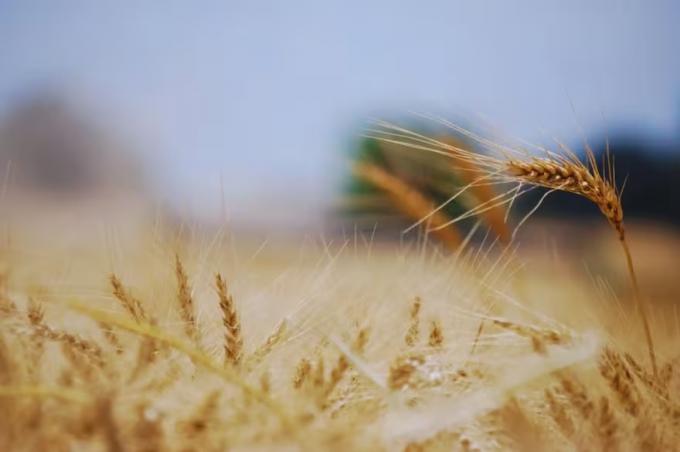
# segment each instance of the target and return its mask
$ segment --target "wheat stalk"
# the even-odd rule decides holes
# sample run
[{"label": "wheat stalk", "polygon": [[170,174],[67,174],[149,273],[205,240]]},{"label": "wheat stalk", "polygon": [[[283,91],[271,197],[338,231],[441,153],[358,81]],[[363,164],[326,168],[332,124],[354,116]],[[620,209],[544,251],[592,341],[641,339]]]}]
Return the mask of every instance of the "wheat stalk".
[{"label": "wheat stalk", "polygon": [[215,364],[212,358],[191,344],[166,333],[148,322],[133,322],[98,309],[93,308],[75,301],[71,301],[68,306],[82,314],[87,316],[96,321],[120,328],[142,336],[150,338],[163,343],[187,355],[195,364],[200,366],[242,389],[244,393],[268,407],[279,417],[285,427],[296,435],[295,426],[282,406],[245,381],[234,371]]},{"label": "wheat stalk", "polygon": [[[433,232],[445,228],[463,219],[494,209],[499,205],[510,204],[519,196],[522,185],[539,186],[550,190],[541,200],[554,191],[564,191],[582,196],[594,203],[616,232],[624,253],[631,283],[634,300],[640,314],[653,373],[658,376],[656,357],[646,304],[641,295],[631,253],[626,238],[621,196],[616,187],[614,167],[610,159],[605,160],[605,175],[599,169],[594,154],[590,148],[586,149],[587,164],[583,163],[578,157],[561,144],[562,154],[543,149],[544,157],[526,157],[522,152],[493,142],[447,121],[437,120],[455,131],[475,141],[487,149],[502,153],[501,158],[474,152],[409,130],[399,126],[384,122],[379,123],[380,128],[371,131],[371,137],[387,142],[450,157],[459,163],[458,169],[465,171],[469,163],[474,163],[475,171],[481,171],[481,175],[454,195],[447,201],[420,218],[414,226],[434,218],[440,218],[442,208],[466,190],[478,185],[503,184],[516,184],[514,188],[472,209],[465,214],[448,221],[435,221],[431,223]],[[519,223],[518,228],[538,207],[540,203]]]},{"label": "wheat stalk", "polygon": [[[433,205],[431,201],[416,189],[410,186],[404,181],[378,166],[370,163],[362,163],[356,162],[353,167],[353,171],[356,176],[372,184],[388,196],[395,208],[399,209],[408,218],[416,220],[425,216],[432,212]],[[441,242],[451,250],[458,249],[462,241],[458,231],[452,227],[441,227],[449,223],[449,218],[441,212],[437,212],[429,217],[429,225]]]}]

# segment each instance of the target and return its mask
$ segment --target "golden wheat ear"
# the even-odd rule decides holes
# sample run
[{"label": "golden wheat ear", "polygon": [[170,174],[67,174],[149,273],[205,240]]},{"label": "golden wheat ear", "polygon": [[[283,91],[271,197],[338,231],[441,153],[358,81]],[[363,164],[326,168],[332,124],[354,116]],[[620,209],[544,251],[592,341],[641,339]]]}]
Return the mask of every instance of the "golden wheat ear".
[{"label": "golden wheat ear", "polygon": [[114,297],[119,301],[121,305],[136,321],[141,322],[147,321],[148,317],[144,308],[140,301],[135,297],[126,289],[121,281],[116,274],[112,273],[109,278],[109,279]]},{"label": "golden wheat ear", "polygon": [[240,320],[235,305],[233,298],[228,291],[226,283],[223,277],[218,273],[215,277],[215,285],[219,300],[219,305],[223,315],[223,323],[225,331],[225,341],[224,345],[225,355],[225,363],[237,366],[240,364],[242,358],[243,344],[243,339]]},{"label": "golden wheat ear", "polygon": [[634,300],[639,310],[654,376],[658,375],[656,356],[647,312],[648,308],[646,302],[642,299],[632,258],[625,232],[623,207],[614,179],[614,172],[610,162],[605,170],[607,174],[604,178],[598,168],[592,151],[587,150],[588,165],[571,159],[555,157],[551,158],[534,158],[527,161],[509,160],[505,163],[508,174],[518,182],[576,194],[584,197],[597,205],[601,212],[616,231],[624,253],[632,287]]},{"label": "golden wheat ear", "polygon": [[188,276],[180,258],[179,254],[175,254],[175,275],[177,282],[177,297],[180,310],[180,314],[185,326],[185,331],[188,337],[193,341],[198,344],[200,343],[198,328],[195,313],[195,304],[193,298]]},{"label": "golden wheat ear", "polygon": [[534,158],[527,161],[507,160],[507,173],[522,183],[539,186],[556,190],[569,192],[583,196],[595,204],[618,233],[621,240],[625,236],[623,222],[623,211],[617,191],[612,182],[602,177],[596,169],[589,168],[582,164],[570,161],[544,158]]},{"label": "golden wheat ear", "polygon": [[[412,149],[448,156],[456,162],[471,162],[482,172],[483,176],[497,183],[517,184],[517,189],[509,191],[490,200],[497,203],[483,209],[474,208],[468,214],[443,223],[443,227],[467,217],[506,203],[512,203],[516,197],[521,195],[520,188],[524,185],[544,187],[550,190],[541,201],[552,191],[563,191],[582,196],[594,203],[615,230],[624,253],[635,302],[640,314],[653,373],[658,376],[656,355],[649,321],[647,302],[642,299],[631,253],[626,239],[623,208],[620,194],[616,188],[613,161],[610,156],[606,154],[603,172],[598,168],[597,161],[591,149],[587,147],[585,164],[571,151],[560,143],[563,155],[542,148],[545,157],[527,157],[525,153],[493,142],[447,121],[439,120],[440,123],[469,138],[489,150],[501,153],[503,157],[497,157],[481,154],[422,135],[392,124],[382,122],[372,136],[379,140],[408,147]],[[462,192],[458,192],[450,199],[454,199]],[[462,191],[470,189],[467,185]],[[538,208],[539,203],[530,214]],[[421,218],[427,218],[431,213]],[[528,214],[520,224],[527,219]]]}]

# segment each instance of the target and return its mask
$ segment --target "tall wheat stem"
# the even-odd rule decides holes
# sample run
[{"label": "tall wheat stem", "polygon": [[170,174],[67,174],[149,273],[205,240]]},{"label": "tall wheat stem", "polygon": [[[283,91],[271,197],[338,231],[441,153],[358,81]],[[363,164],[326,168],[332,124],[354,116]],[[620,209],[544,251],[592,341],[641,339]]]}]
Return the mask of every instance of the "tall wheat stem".
[{"label": "tall wheat stem", "polygon": [[647,307],[645,303],[642,299],[633,262],[631,253],[623,231],[620,231],[619,240],[623,249],[626,259],[627,267],[633,290],[634,299],[642,321],[652,368],[654,376],[658,377],[657,365],[652,336],[647,313]]}]

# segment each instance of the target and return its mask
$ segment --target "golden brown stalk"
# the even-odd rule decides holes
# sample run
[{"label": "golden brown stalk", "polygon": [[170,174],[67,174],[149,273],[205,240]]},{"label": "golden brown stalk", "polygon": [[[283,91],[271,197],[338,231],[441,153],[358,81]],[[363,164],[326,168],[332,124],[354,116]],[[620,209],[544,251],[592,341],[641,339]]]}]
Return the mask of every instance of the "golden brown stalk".
[{"label": "golden brown stalk", "polygon": [[658,375],[655,351],[648,318],[646,302],[642,299],[629,247],[626,240],[621,201],[613,180],[603,177],[598,170],[593,153],[588,151],[589,167],[578,161],[553,158],[536,158],[526,161],[522,161],[510,159],[506,163],[506,169],[507,173],[521,182],[556,190],[570,192],[584,197],[597,205],[601,212],[616,231],[625,256],[628,271],[632,286],[635,302],[639,310],[654,376]]},{"label": "golden brown stalk", "polygon": [[[379,166],[368,163],[354,163],[353,170],[355,175],[375,186],[387,195],[395,207],[412,220],[419,220],[432,212],[433,204],[431,200],[399,178],[391,174]],[[436,212],[429,218],[429,224],[438,239],[451,250],[457,250],[462,242],[461,236],[454,227],[443,227],[450,219],[441,212]]]},{"label": "golden brown stalk", "polygon": [[198,342],[199,338],[195,315],[194,301],[191,293],[191,289],[186,271],[178,254],[175,254],[175,274],[178,287],[177,296],[180,308],[180,313],[185,326],[185,330],[188,337],[193,341]]},{"label": "golden brown stalk", "polygon": [[124,309],[137,321],[147,321],[148,318],[144,309],[140,301],[129,293],[125,288],[120,280],[115,274],[110,274],[110,281],[115,298],[119,301]]},{"label": "golden brown stalk", "polygon": [[239,365],[242,357],[243,341],[240,320],[232,297],[229,293],[225,282],[222,276],[218,273],[215,278],[216,289],[219,299],[219,304],[223,314],[223,323],[225,330],[225,342],[224,346],[225,354],[225,363],[229,363],[235,366]]},{"label": "golden brown stalk", "polygon": [[[475,141],[488,149],[501,151],[507,157],[502,159],[473,152],[462,147],[443,142],[389,123],[381,122],[373,137],[383,142],[397,144],[442,155],[446,155],[458,162],[474,164],[483,174],[474,181],[472,186],[484,183],[517,183],[544,187],[549,189],[570,192],[584,197],[596,204],[602,213],[616,231],[625,256],[635,302],[640,314],[651,364],[655,378],[658,377],[656,358],[651,331],[648,318],[646,301],[642,299],[630,251],[626,240],[621,201],[615,185],[613,165],[609,162],[605,178],[600,172],[593,152],[587,147],[587,165],[579,161],[577,157],[563,146],[566,156],[546,152],[546,157],[520,160],[511,156],[520,154],[515,150],[496,144],[491,141],[452,123],[441,121],[446,125],[462,135]],[[444,223],[439,227],[444,228],[467,216],[478,215],[499,205],[510,203],[519,193],[519,187],[489,201],[497,201],[497,205],[478,206],[462,217]],[[439,212],[438,208],[421,216],[419,223],[429,218],[434,218]],[[468,185],[452,198],[472,187]],[[430,228],[435,231],[439,228],[433,224]]]}]

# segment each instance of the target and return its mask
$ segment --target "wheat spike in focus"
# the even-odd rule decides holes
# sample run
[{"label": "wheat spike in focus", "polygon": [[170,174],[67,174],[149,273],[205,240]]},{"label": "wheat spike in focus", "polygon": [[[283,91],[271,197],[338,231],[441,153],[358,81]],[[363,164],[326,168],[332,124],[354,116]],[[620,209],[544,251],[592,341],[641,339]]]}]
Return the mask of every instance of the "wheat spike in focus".
[{"label": "wheat spike in focus", "polygon": [[[450,197],[449,200],[422,217],[414,226],[422,224],[438,214],[443,207],[466,190],[478,185],[509,184],[513,187],[488,201],[477,206],[465,214],[432,228],[433,232],[445,228],[461,220],[485,212],[501,205],[510,204],[524,192],[520,191],[523,185],[538,186],[550,189],[537,206],[549,194],[554,191],[570,192],[584,197],[595,204],[617,233],[618,238],[624,252],[634,299],[640,313],[653,373],[658,374],[654,347],[648,317],[646,303],[641,296],[630,250],[626,240],[623,209],[619,193],[616,188],[614,168],[610,158],[604,160],[604,176],[598,167],[596,159],[590,147],[586,146],[587,165],[583,163],[575,154],[560,143],[561,154],[539,147],[544,156],[540,157],[529,156],[526,152],[496,143],[453,123],[435,118],[430,118],[479,144],[486,150],[500,155],[500,157],[475,152],[444,142],[387,122],[379,122],[377,128],[370,130],[368,136],[390,143],[397,144],[414,149],[448,156],[460,163],[457,170],[466,171],[465,162],[474,163],[481,175]],[[528,215],[520,222],[518,227],[527,219]]]}]

